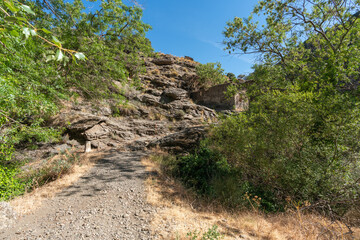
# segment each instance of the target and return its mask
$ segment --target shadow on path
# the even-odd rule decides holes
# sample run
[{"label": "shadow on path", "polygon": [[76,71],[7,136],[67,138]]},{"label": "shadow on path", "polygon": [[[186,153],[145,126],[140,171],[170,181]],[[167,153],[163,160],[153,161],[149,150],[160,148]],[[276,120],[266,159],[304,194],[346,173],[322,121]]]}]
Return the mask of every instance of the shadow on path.
[{"label": "shadow on path", "polygon": [[147,152],[120,152],[112,150],[107,152],[103,158],[98,161],[91,171],[79,179],[78,182],[67,188],[57,195],[59,197],[69,197],[75,195],[80,195],[86,197],[90,197],[101,194],[113,184],[126,181],[137,180],[145,180],[149,173],[146,172],[145,167],[141,163],[141,158],[146,156]]}]

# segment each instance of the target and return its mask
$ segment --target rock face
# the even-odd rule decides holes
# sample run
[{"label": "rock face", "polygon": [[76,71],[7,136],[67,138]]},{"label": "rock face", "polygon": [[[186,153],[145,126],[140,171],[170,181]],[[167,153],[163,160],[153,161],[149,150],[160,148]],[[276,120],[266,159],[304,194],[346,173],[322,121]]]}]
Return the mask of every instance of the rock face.
[{"label": "rock face", "polygon": [[170,101],[174,100],[178,100],[185,99],[187,97],[188,93],[186,90],[179,88],[169,88],[164,90],[162,95],[170,99]]},{"label": "rock face", "polygon": [[148,144],[148,147],[158,147],[167,149],[172,151],[173,152],[183,152],[185,148],[188,151],[192,150],[196,147],[198,146],[200,140],[204,137],[206,130],[203,126],[199,126],[201,127],[191,127],[179,132],[171,134],[157,140],[153,141]]},{"label": "rock face", "polygon": [[197,103],[218,110],[227,110],[244,111],[248,109],[248,100],[245,96],[245,92],[240,92],[235,95],[231,97],[226,96],[226,92],[230,84],[231,83],[227,83],[215,86],[214,86],[206,90],[202,90],[195,92],[191,93],[191,98]]},{"label": "rock face", "polygon": [[[190,93],[198,89],[196,85],[196,66],[200,63],[194,62],[191,57],[181,58],[163,54],[155,58],[145,58],[146,74],[139,76],[143,85],[143,90],[139,91],[129,87],[121,85],[121,83],[114,81],[115,86],[124,89],[127,100],[127,105],[116,104],[112,102],[106,102],[96,109],[89,101],[76,104],[72,103],[52,120],[51,125],[65,128],[67,136],[64,143],[70,146],[74,142],[79,143],[85,150],[85,142],[92,148],[102,149],[111,148],[123,148],[133,150],[139,150],[156,146],[178,152],[192,150],[204,135],[205,129],[199,125],[216,121],[217,115],[214,109],[222,104],[233,106],[237,109],[246,108],[240,105],[240,100],[225,101],[223,92],[227,87],[223,85],[212,88],[205,92],[200,91],[190,98]],[[209,102],[218,104],[208,104]],[[197,103],[192,100],[195,99]]]}]

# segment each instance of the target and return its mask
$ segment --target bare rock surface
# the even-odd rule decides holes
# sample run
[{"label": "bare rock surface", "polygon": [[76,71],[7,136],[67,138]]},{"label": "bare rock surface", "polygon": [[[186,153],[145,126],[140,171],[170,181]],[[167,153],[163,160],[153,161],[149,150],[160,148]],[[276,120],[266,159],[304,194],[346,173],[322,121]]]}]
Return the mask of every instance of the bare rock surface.
[{"label": "bare rock surface", "polygon": [[[89,173],[84,176],[76,183],[59,194],[54,198],[44,203],[41,208],[29,215],[22,216],[10,227],[8,226],[0,231],[0,239],[75,239],[152,239],[156,237],[151,236],[149,223],[152,215],[156,210],[146,202],[146,196],[143,182],[147,177],[147,173],[139,160],[147,153],[145,152],[120,152],[113,150],[106,155]],[[4,205],[6,210],[4,216],[14,218],[10,208],[5,204],[0,204],[0,210]]]},{"label": "bare rock surface", "polygon": [[169,150],[169,151],[178,152],[188,152],[192,150],[197,146],[200,141],[204,136],[206,131],[204,127],[203,126],[200,126],[196,127],[186,128],[185,130],[175,133],[166,136],[157,140],[150,142],[148,146],[151,147],[158,147]]}]

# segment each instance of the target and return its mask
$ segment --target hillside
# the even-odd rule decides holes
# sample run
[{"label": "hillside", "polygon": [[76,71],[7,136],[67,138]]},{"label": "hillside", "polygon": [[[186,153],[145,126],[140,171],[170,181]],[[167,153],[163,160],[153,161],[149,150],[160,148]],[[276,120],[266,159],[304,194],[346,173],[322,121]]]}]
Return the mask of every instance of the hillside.
[{"label": "hillside", "polygon": [[[189,56],[181,57],[155,52],[147,33],[152,27],[142,20],[144,8],[136,1],[104,0],[87,2],[80,0],[22,1],[4,0],[0,7],[0,140],[0,238],[9,239],[63,238],[164,239],[359,239],[360,215],[360,91],[359,87],[360,39],[359,1],[259,0],[247,17],[228,20],[222,33],[224,46],[230,55],[245,54],[255,57],[251,73],[236,75],[223,69],[220,62],[199,63]],[[184,32],[181,37],[194,39],[188,51],[199,59],[210,59],[211,54],[192,47],[199,43],[219,48],[212,39],[197,38],[193,33]],[[161,19],[162,23],[173,24],[167,34],[178,33],[186,22]],[[189,42],[177,37],[170,52],[182,51]],[[209,10],[216,6],[229,8],[229,3],[209,3]],[[208,30],[217,24],[204,24],[203,30]],[[151,40],[160,41],[150,33]],[[214,22],[219,15],[211,14]]]}]

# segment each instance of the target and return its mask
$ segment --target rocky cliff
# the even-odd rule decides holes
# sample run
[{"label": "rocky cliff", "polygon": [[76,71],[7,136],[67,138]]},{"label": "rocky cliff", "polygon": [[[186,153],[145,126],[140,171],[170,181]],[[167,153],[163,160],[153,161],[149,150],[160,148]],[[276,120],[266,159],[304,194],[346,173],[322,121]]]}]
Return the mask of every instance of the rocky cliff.
[{"label": "rocky cliff", "polygon": [[158,146],[175,151],[180,151],[192,149],[203,135],[206,123],[216,121],[217,116],[214,110],[205,106],[194,103],[189,94],[197,89],[195,68],[198,63],[188,57],[184,58],[175,57],[170,55],[160,54],[157,58],[145,58],[146,73],[140,76],[142,87],[140,91],[114,80],[114,85],[119,87],[113,91],[121,92],[126,98],[125,104],[110,100],[95,104],[80,98],[75,101],[64,102],[65,106],[60,113],[52,118],[49,125],[66,128],[62,143],[56,145],[40,144],[37,150],[23,152],[32,157],[45,157],[53,153],[73,147],[80,149],[85,149],[85,145],[88,144],[88,150],[114,148],[136,150]]}]

